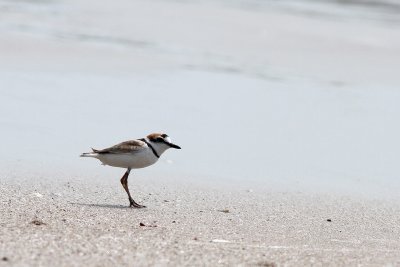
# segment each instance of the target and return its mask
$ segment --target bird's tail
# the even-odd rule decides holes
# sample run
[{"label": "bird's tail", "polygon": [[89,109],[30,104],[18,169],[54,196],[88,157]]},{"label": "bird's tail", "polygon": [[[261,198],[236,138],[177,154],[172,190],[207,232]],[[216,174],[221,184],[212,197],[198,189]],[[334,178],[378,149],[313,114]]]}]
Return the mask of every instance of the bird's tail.
[{"label": "bird's tail", "polygon": [[80,157],[97,157],[98,155],[98,151],[100,151],[92,148],[93,152],[86,152],[81,154]]}]

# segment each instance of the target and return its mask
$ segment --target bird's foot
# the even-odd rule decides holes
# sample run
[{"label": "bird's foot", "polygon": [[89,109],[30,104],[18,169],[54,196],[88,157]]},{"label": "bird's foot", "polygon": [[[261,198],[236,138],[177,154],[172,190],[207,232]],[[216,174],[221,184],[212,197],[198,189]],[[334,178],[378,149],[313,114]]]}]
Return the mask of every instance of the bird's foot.
[{"label": "bird's foot", "polygon": [[133,208],[146,208],[146,206],[142,205],[139,204],[134,201],[131,201],[130,203],[130,207]]}]

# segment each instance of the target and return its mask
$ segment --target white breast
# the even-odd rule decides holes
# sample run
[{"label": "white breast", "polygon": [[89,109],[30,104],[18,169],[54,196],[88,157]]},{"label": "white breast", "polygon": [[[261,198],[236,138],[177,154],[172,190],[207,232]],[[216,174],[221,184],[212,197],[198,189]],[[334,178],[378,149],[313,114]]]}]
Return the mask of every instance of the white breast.
[{"label": "white breast", "polygon": [[111,154],[99,154],[97,157],[103,164],[115,167],[128,168],[134,169],[143,168],[151,165],[155,163],[158,159],[151,150],[152,149],[147,148],[137,152],[133,153],[114,154],[110,153]]}]

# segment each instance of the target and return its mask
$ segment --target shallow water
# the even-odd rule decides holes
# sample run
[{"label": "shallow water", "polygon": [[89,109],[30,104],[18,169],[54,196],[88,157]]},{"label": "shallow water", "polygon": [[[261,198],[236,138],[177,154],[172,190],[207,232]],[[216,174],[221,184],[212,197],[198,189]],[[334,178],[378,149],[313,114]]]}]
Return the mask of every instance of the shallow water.
[{"label": "shallow water", "polygon": [[[83,171],[94,173],[116,174],[120,172],[99,167],[97,162],[78,158],[79,154],[93,147],[102,148],[130,138],[139,138],[152,131],[165,131],[182,147],[182,151],[168,151],[162,161],[153,168],[140,171],[139,175],[178,175],[211,182],[216,179],[248,187],[269,187],[285,191],[334,191],[350,194],[354,193],[377,196],[394,195],[400,190],[398,159],[400,127],[397,122],[400,112],[399,75],[400,35],[396,25],[378,17],[386,11],[373,5],[354,5],[354,9],[342,11],[337,2],[322,5],[309,1],[295,4],[291,2],[262,2],[262,9],[256,9],[225,2],[181,3],[177,1],[137,2],[123,1],[118,5],[85,1],[2,1],[0,10],[3,19],[0,28],[0,117],[2,148],[0,155],[2,169],[17,175],[19,168],[56,170],[76,174]],[[310,16],[309,10],[318,11],[318,16]]]}]

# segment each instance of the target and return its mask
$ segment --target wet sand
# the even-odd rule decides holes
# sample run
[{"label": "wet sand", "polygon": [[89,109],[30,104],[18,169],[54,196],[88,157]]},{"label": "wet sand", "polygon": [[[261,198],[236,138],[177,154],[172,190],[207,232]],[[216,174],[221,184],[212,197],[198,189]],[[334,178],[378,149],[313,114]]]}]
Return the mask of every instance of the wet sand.
[{"label": "wet sand", "polygon": [[221,187],[215,188],[177,178],[132,178],[130,182],[131,191],[138,202],[148,206],[144,209],[128,209],[126,196],[117,179],[88,177],[56,177],[27,177],[23,179],[16,177],[1,177],[0,202],[0,259],[0,266],[184,266],[233,266],[384,266],[395,266],[400,264],[400,207],[395,202],[352,198],[334,195],[271,192],[241,188]]}]

